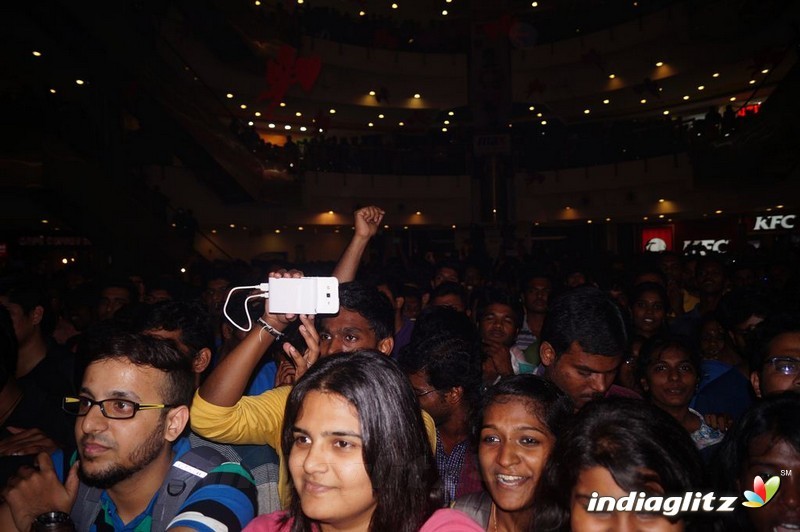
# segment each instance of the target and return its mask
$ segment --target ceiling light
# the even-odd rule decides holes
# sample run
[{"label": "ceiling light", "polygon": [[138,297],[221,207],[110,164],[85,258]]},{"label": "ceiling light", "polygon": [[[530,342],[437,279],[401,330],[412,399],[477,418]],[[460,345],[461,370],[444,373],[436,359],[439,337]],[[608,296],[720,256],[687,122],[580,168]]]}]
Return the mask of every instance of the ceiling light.
[{"label": "ceiling light", "polygon": [[216,229],[212,229],[211,232],[213,234],[217,234],[217,230]]},{"label": "ceiling light", "polygon": [[249,121],[248,124],[248,126],[253,126],[254,124],[254,122],[253,121]]},{"label": "ceiling light", "polygon": [[776,209],[783,209],[784,207],[784,205],[780,204],[782,205],[776,205]]},{"label": "ceiling light", "polygon": [[280,102],[279,106],[282,107],[286,107],[286,103],[284,102]]},{"label": "ceiling light", "polygon": [[764,69],[760,72],[763,74],[767,74],[769,71],[769,69]]},{"label": "ceiling light", "polygon": [[398,4],[394,3],[390,5],[392,9],[396,9],[398,8]]},{"label": "ceiling light", "polygon": [[274,230],[275,234],[279,234],[281,233],[280,229],[276,229]]},{"label": "ceiling light", "polygon": [[302,226],[298,226],[298,231],[303,231],[304,229],[304,227]]},{"label": "ceiling light", "polygon": [[304,3],[304,0],[297,0],[297,2],[300,6],[301,5]]},{"label": "ceiling light", "polygon": [[237,226],[233,223],[232,223],[228,226],[231,228],[235,228]]},{"label": "ceiling light", "polygon": [[254,5],[256,6],[260,6],[261,4],[260,0],[255,0]]},{"label": "ceiling light", "polygon": [[613,74],[609,74],[609,79],[615,79],[616,75],[615,77],[615,74],[611,73]]},{"label": "ceiling light", "polygon": [[301,117],[302,115],[302,113],[298,111],[298,112],[295,113],[296,117]]},{"label": "ceiling light", "polygon": [[643,98],[643,99],[640,100],[641,105],[642,104],[644,104],[648,101],[647,100]]},{"label": "ceiling light", "polygon": [[715,210],[715,214],[722,214],[723,211],[721,210]]},{"label": "ceiling light", "polygon": [[736,97],[734,96],[730,98],[730,99],[728,100],[732,102],[736,100]]},{"label": "ceiling light", "polygon": [[450,116],[454,116],[454,111],[449,111],[448,114]]},{"label": "ceiling light", "polygon": [[398,123],[398,126],[403,127],[404,125],[404,121],[403,123],[402,121]]},{"label": "ceiling light", "polygon": [[698,88],[696,89],[701,91],[705,89],[704,85],[701,85],[697,87]]},{"label": "ceiling light", "polygon": [[240,108],[244,110],[245,108],[246,110],[247,106],[246,104],[242,104],[241,103]]},{"label": "ceiling light", "polygon": [[645,216],[644,215],[643,220],[646,221],[648,220],[648,216]]},{"label": "ceiling light", "polygon": [[273,129],[277,126],[273,123],[269,123],[268,126],[268,128]]},{"label": "ceiling light", "polygon": [[588,219],[587,222],[587,224],[591,224],[594,222],[590,219]]},{"label": "ceiling light", "polygon": [[443,10],[442,13],[443,16],[447,16],[448,15],[448,11],[447,10]]},{"label": "ceiling light", "polygon": [[374,125],[374,123],[373,122],[369,122],[368,125],[368,127],[373,127]]},{"label": "ceiling light", "polygon": [[235,96],[231,93],[227,93],[226,96],[229,99],[231,99]]},{"label": "ceiling light", "polygon": [[56,89],[52,88],[50,90],[51,95],[52,94],[56,94]]},{"label": "ceiling light", "polygon": [[539,118],[541,118],[543,116],[541,112],[540,112],[535,115]]},{"label": "ceiling light", "polygon": [[379,119],[383,119],[385,116],[383,114],[379,114],[378,117]]},{"label": "ceiling light", "polygon": [[365,14],[365,10],[364,12],[363,10],[359,12],[359,16],[365,16],[366,12]]},{"label": "ceiling light", "polygon": [[85,82],[81,79],[76,79],[76,84],[79,85],[84,85]]},{"label": "ceiling light", "polygon": [[683,98],[683,100],[689,100],[690,98],[690,96],[688,95],[684,95]]},{"label": "ceiling light", "polygon": [[332,108],[329,111],[330,114],[335,114],[336,112],[336,110]]},{"label": "ceiling light", "polygon": [[605,218],[606,223],[607,222],[609,222],[612,220],[610,219],[612,218],[609,217]]},{"label": "ceiling light", "polygon": [[656,67],[661,67],[665,64],[661,61],[659,61],[655,63]]},{"label": "ceiling light", "polygon": [[442,127],[441,131],[443,132],[447,132],[448,130],[446,127]]},{"label": "ceiling light", "polygon": [[412,96],[416,99],[420,99],[421,97],[422,96],[418,93],[416,93]]},{"label": "ceiling light", "polygon": [[415,214],[419,216],[420,215],[422,214],[421,211],[416,211],[416,212]]},{"label": "ceiling light", "polygon": [[287,130],[291,130],[292,126],[287,124],[287,125],[284,126],[284,129]]},{"label": "ceiling light", "polygon": [[604,99],[603,102],[603,104],[609,104],[610,102],[610,100],[608,99]]},{"label": "ceiling light", "polygon": [[257,111],[254,114],[255,117],[259,117],[261,116],[261,112]]},{"label": "ceiling light", "polygon": [[660,203],[664,203],[665,201],[665,199],[661,198],[657,201]]},{"label": "ceiling light", "polygon": [[660,214],[658,217],[660,218],[658,219],[663,219],[665,217],[664,214]]},{"label": "ceiling light", "polygon": [[537,1],[533,1],[531,4],[532,7],[534,8],[538,7],[538,3]]},{"label": "ceiling light", "polygon": [[565,206],[565,210],[571,210],[571,206]]},{"label": "ceiling light", "polygon": [[300,129],[301,132],[303,132],[307,131],[307,127],[305,126],[301,126]]},{"label": "ceiling light", "polygon": [[716,72],[712,74],[713,79],[714,78],[718,78],[720,76],[719,72]]},{"label": "ceiling light", "polygon": [[32,55],[36,57],[41,57],[42,55],[42,53],[38,51],[34,50],[33,52],[32,50]]},{"label": "ceiling light", "polygon": [[750,83],[751,85],[756,83],[756,80],[752,79],[749,81],[749,85]]},{"label": "ceiling light", "polygon": [[670,111],[668,110],[664,110],[663,113],[665,115],[669,115],[670,113]]},{"label": "ceiling light", "polygon": [[588,114],[586,115],[590,114],[591,110],[590,112],[590,109],[584,109],[584,114]]},{"label": "ceiling light", "polygon": [[372,90],[370,91],[369,92],[369,96],[375,96],[376,94],[377,93],[373,90]]},{"label": "ceiling light", "polygon": [[547,121],[546,120],[542,120],[541,123],[541,125],[547,125]]}]

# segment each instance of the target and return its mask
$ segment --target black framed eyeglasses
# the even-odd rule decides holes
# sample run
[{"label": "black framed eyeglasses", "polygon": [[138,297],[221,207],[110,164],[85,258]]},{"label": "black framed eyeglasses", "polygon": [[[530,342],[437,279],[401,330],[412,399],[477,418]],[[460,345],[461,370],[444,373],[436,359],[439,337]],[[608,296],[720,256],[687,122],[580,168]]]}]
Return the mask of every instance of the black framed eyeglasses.
[{"label": "black framed eyeglasses", "polygon": [[107,418],[114,419],[129,419],[134,417],[137,411],[169,408],[173,408],[176,405],[160,404],[145,404],[123,399],[113,398],[97,401],[84,396],[77,397],[63,397],[62,409],[67,413],[76,416],[86,416],[93,405],[98,405],[102,414]]},{"label": "black framed eyeglasses", "polygon": [[437,389],[430,389],[432,390],[424,391],[414,390],[414,393],[417,398],[423,397],[431,393],[438,391]]},{"label": "black framed eyeglasses", "polygon": [[771,365],[776,372],[788,376],[797,375],[800,371],[800,359],[791,357],[773,357],[768,359],[765,363]]}]

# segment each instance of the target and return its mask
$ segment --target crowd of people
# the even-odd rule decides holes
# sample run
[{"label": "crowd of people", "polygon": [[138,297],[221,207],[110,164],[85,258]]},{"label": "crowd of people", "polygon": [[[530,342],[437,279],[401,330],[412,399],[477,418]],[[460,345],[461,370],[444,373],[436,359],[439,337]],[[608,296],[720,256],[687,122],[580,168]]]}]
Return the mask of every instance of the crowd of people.
[{"label": "crowd of people", "polygon": [[[103,280],[64,274],[67,297],[57,298],[44,280],[5,276],[0,294],[0,421],[5,434],[0,443],[3,484],[0,529],[26,531],[56,524],[82,530],[356,530],[460,531],[481,530],[794,530],[800,525],[800,277],[791,257],[771,264],[731,264],[717,255],[693,258],[670,252],[656,253],[617,273],[614,283],[591,276],[589,263],[531,260],[489,273],[474,264],[448,258],[400,268],[362,262],[385,214],[375,206],[355,211],[353,238],[336,264],[311,264],[302,271],[292,264],[252,265],[198,276],[196,289],[135,275]],[[252,290],[268,278],[298,278],[330,274],[338,279],[339,312],[314,316],[270,312],[270,301]]]}]

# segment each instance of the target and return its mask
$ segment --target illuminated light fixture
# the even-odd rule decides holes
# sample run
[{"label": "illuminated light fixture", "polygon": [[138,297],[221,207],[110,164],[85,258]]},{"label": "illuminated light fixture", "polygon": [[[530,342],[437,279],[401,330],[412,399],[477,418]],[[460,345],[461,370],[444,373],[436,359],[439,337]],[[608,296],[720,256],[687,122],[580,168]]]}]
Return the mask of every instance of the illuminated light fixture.
[{"label": "illuminated light fixture", "polygon": [[609,74],[609,79],[615,79],[616,75],[615,77],[615,74],[611,73],[613,74]]},{"label": "illuminated light fixture", "polygon": [[373,127],[374,125],[374,123],[373,122],[369,122],[368,125],[368,127]]},{"label": "illuminated light fixture", "polygon": [[80,79],[76,79],[76,81],[75,81],[77,85],[84,85],[84,80]]},{"label": "illuminated light fixture", "polygon": [[422,96],[418,93],[415,93],[413,96],[414,99],[420,99],[421,97]]},{"label": "illuminated light fixture", "polygon": [[380,119],[384,119],[385,117],[385,115],[381,114],[379,114],[378,117]]},{"label": "illuminated light fixture", "polygon": [[665,199],[663,198],[661,198],[657,201],[660,203],[664,203],[665,201]]},{"label": "illuminated light fixture", "polygon": [[492,213],[495,214],[497,213],[497,210],[496,209],[492,209]]},{"label": "illuminated light fixture", "polygon": [[242,104],[241,103],[240,108],[244,110],[245,109],[247,109],[247,105],[246,104]]},{"label": "illuminated light fixture", "polygon": [[683,100],[689,100],[690,98],[690,96],[688,95],[684,95],[683,98]]},{"label": "illuminated light fixture", "polygon": [[701,91],[705,89],[704,85],[701,85],[697,87],[698,88],[696,89]]},{"label": "illuminated light fixture", "polygon": [[565,206],[565,210],[571,210],[571,206]]},{"label": "illuminated light fixture", "polygon": [[587,224],[591,224],[594,222],[590,219],[588,219],[587,222]]},{"label": "illuminated light fixture", "polygon": [[610,219],[612,218],[609,217],[605,218],[606,223],[607,222],[609,222],[612,220]]},{"label": "illuminated light fixture", "polygon": [[408,226],[404,226],[403,228],[404,230],[408,230]]},{"label": "illuminated light fixture", "polygon": [[658,217],[660,218],[658,219],[663,219],[665,217],[664,214],[660,214]]},{"label": "illuminated light fixture", "polygon": [[448,114],[450,116],[454,116],[454,111],[449,111]]},{"label": "illuminated light fixture", "polygon": [[303,231],[304,229],[304,227],[302,226],[298,226],[298,231]]},{"label": "illuminated light fixture", "polygon": [[398,8],[398,4],[394,3],[390,5],[392,9],[396,9]]},{"label": "illuminated light fixture", "polygon": [[33,52],[32,50],[32,55],[36,57],[41,57],[42,55],[42,53],[38,51],[34,50]]},{"label": "illuminated light fixture", "polygon": [[319,132],[322,133],[324,132],[323,128],[319,128]]},{"label": "illuminated light fixture", "polygon": [[333,210],[329,210],[328,213],[328,214],[333,215],[334,213],[334,211]]},{"label": "illuminated light fixture", "polygon": [[646,221],[648,220],[648,216],[645,216],[644,215],[643,220]]},{"label": "illuminated light fixture", "polygon": [[57,89],[51,88],[50,91],[51,94],[56,94],[57,91],[55,90]]},{"label": "illuminated light fixture", "polygon": [[398,124],[398,126],[402,127],[404,126],[404,122],[400,121]]},{"label": "illuminated light fixture", "polygon": [[300,129],[301,132],[305,132],[307,131],[307,127],[305,126],[301,126]]},{"label": "illuminated light fixture", "polygon": [[541,112],[538,112],[536,116],[540,118],[543,116]]},{"label": "illuminated light fixture", "polygon": [[359,12],[359,16],[363,16],[361,17],[365,16],[366,12],[365,14],[365,10],[364,12],[363,10]]},{"label": "illuminated light fixture", "polygon": [[732,101],[736,101],[736,97],[734,96],[730,98],[729,101],[734,102]]},{"label": "illuminated light fixture", "polygon": [[301,117],[302,115],[302,113],[298,111],[298,112],[295,113],[296,118],[297,117]]},{"label": "illuminated light fixture", "polygon": [[260,6],[261,4],[260,0],[255,0],[254,5],[256,6]]},{"label": "illuminated light fixture", "polygon": [[186,273],[186,268],[182,268],[184,267],[180,268],[180,272],[182,273]]},{"label": "illuminated light fixture", "polygon": [[377,93],[373,90],[369,91],[369,96],[373,96],[373,98],[376,94]]},{"label": "illuminated light fixture", "polygon": [[213,234],[217,234],[217,230],[216,229],[212,229],[211,232]]},{"label": "illuminated light fixture", "polygon": [[450,121],[448,120],[444,120],[443,123],[445,125],[449,125],[450,123]]},{"label": "illuminated light fixture", "polygon": [[230,99],[234,98],[234,95],[231,93],[227,93],[226,96],[226,98]]},{"label": "illuminated light fixture", "polygon": [[533,1],[531,4],[531,7],[535,8],[538,7],[538,3],[537,1]]},{"label": "illuminated light fixture", "polygon": [[583,113],[588,115],[589,113],[590,115],[591,110],[589,109],[584,109]]},{"label": "illuminated light fixture", "polygon": [[273,129],[277,126],[273,123],[269,123],[268,126],[268,128]]},{"label": "illuminated light fixture", "polygon": [[335,114],[336,112],[336,110],[332,108],[329,111],[330,114]]},{"label": "illuminated light fixture", "polygon": [[447,16],[448,15],[448,11],[447,10],[443,10],[442,13],[443,16]]},{"label": "illuminated light fixture", "polygon": [[763,74],[767,74],[769,71],[769,69],[764,69],[760,72]]},{"label": "illuminated light fixture", "polygon": [[509,128],[512,128],[513,126],[512,122],[511,124],[510,122],[508,125]]},{"label": "illuminated light fixture", "polygon": [[721,210],[715,210],[715,212],[714,210],[715,214],[722,214],[723,211]]},{"label": "illuminated light fixture", "polygon": [[655,63],[656,67],[661,67],[665,64],[661,61],[659,61]]},{"label": "illuminated light fixture", "polygon": [[48,224],[49,222],[50,221],[46,219],[42,219],[41,222],[43,224]]},{"label": "illuminated light fixture", "polygon": [[421,211],[417,211],[414,213],[418,216],[422,214]]},{"label": "illuminated light fixture", "polygon": [[546,120],[542,120],[541,123],[542,126],[547,125],[547,121]]},{"label": "illuminated light fixture", "polygon": [[644,104],[648,101],[647,100],[643,98],[643,99],[640,100],[641,105],[642,104]]},{"label": "illuminated light fixture", "polygon": [[608,99],[604,99],[602,103],[605,104],[609,104],[610,102],[610,100]]},{"label": "illuminated light fixture", "polygon": [[261,116],[261,112],[257,111],[254,114],[255,117],[259,117]]},{"label": "illuminated light fixture", "polygon": [[668,110],[664,110],[663,113],[665,115],[669,115],[670,113],[670,111]]},{"label": "illuminated light fixture", "polygon": [[529,111],[533,111],[535,110],[535,106],[530,106],[529,109]]},{"label": "illuminated light fixture", "polygon": [[382,227],[385,229],[389,229],[389,225],[387,224],[386,224]]},{"label": "illuminated light fixture", "polygon": [[453,229],[456,229],[457,226],[454,224],[450,227]]},{"label": "illuminated light fixture", "polygon": [[776,205],[776,209],[783,209],[784,207],[784,205],[780,204],[782,205]]},{"label": "illuminated light fixture", "polygon": [[287,124],[287,125],[284,126],[284,129],[287,130],[291,130],[292,128],[292,126]]},{"label": "illuminated light fixture", "polygon": [[280,229],[276,229],[274,230],[275,234],[280,234],[281,232],[281,230]]},{"label": "illuminated light fixture", "polygon": [[304,3],[304,0],[297,0],[297,2],[300,6],[301,5]]},{"label": "illuminated light fixture", "polygon": [[284,102],[280,102],[279,105],[281,107],[286,107],[286,103]]},{"label": "illuminated light fixture", "polygon": [[749,81],[749,85],[750,83],[751,85],[756,83],[756,80],[752,79]]},{"label": "illuminated light fixture", "polygon": [[718,78],[720,76],[719,72],[716,72],[712,74],[713,79],[714,78]]},{"label": "illuminated light fixture", "polygon": [[534,222],[534,226],[539,226],[539,222]]},{"label": "illuminated light fixture", "polygon": [[448,130],[446,127],[442,127],[441,131],[443,132],[447,132]]},{"label": "illuminated light fixture", "polygon": [[233,223],[232,223],[228,226],[231,228],[235,228],[237,226]]},{"label": "illuminated light fixture", "polygon": [[254,122],[253,121],[249,121],[248,124],[248,126],[253,126],[254,124]]}]

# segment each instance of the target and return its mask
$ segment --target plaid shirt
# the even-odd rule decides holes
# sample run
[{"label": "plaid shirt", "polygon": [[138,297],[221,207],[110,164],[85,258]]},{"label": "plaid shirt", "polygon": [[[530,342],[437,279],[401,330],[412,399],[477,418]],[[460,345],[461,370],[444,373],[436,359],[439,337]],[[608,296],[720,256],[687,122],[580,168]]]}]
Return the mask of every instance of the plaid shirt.
[{"label": "plaid shirt", "polygon": [[451,502],[463,495],[481,490],[482,486],[476,457],[470,448],[470,443],[468,439],[461,442],[454,446],[449,455],[445,453],[440,434],[437,429],[436,465],[444,484],[445,506],[449,506]]}]

